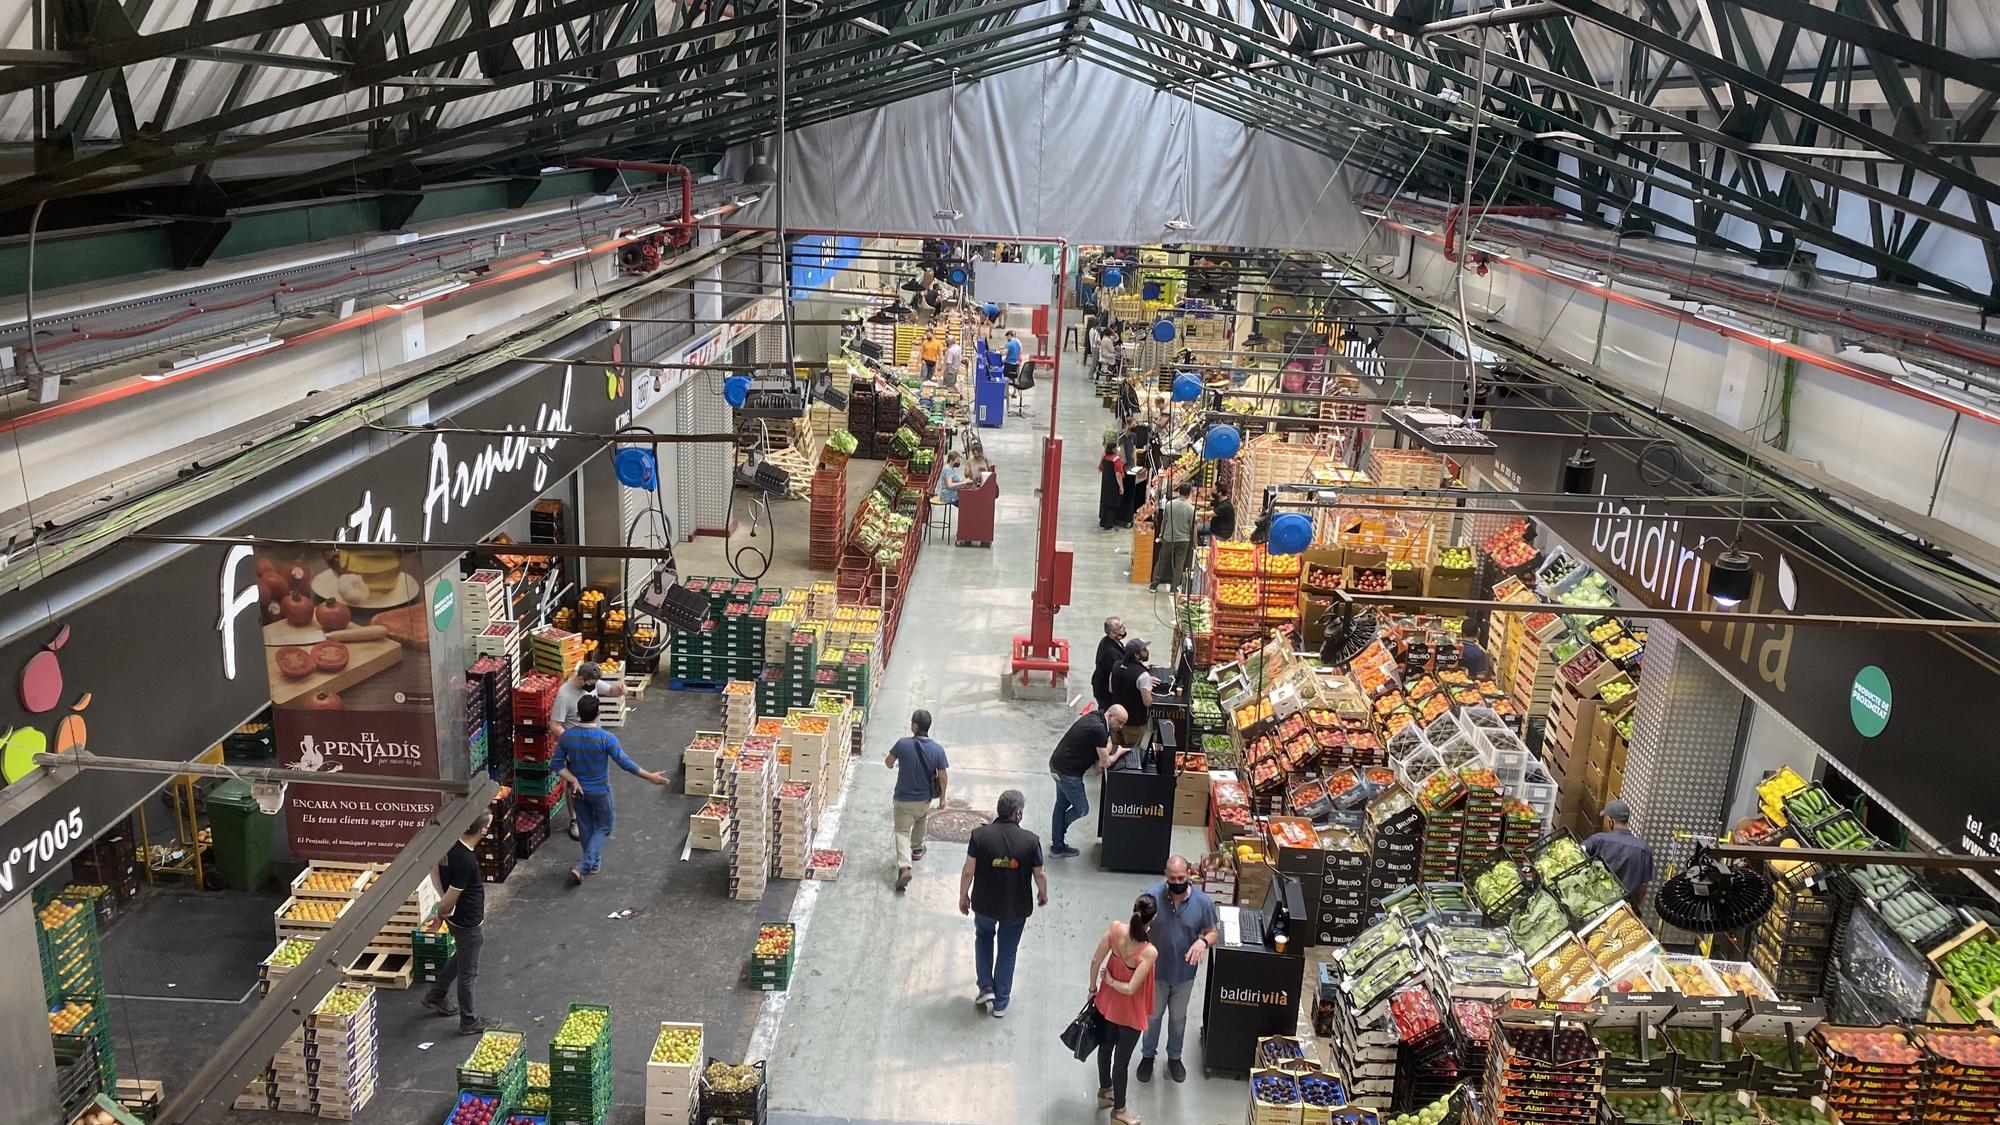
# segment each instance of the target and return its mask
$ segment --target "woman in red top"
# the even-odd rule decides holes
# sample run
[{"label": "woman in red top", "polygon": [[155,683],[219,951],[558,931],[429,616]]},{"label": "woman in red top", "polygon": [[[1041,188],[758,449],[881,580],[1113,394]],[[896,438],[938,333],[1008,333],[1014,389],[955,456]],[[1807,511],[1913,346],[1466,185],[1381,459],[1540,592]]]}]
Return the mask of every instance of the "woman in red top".
[{"label": "woman in red top", "polygon": [[1130,1059],[1142,1031],[1150,1021],[1154,1003],[1153,967],[1158,953],[1148,940],[1150,925],[1157,913],[1157,903],[1150,894],[1138,896],[1129,922],[1112,922],[1099,942],[1090,963],[1090,981],[1095,1007],[1106,1023],[1104,1039],[1098,1051],[1100,1081],[1099,1106],[1113,1108],[1112,1120],[1128,1125],[1140,1125],[1140,1118],[1125,1109]]}]

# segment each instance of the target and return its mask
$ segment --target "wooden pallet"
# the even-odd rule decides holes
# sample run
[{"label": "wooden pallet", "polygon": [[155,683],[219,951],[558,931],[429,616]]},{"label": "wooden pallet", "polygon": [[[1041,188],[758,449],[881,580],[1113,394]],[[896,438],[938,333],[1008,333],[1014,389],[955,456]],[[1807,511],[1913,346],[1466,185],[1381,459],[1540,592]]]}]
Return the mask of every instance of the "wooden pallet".
[{"label": "wooden pallet", "polygon": [[371,948],[343,972],[346,980],[384,988],[407,989],[412,984],[413,958],[409,952],[392,953]]}]

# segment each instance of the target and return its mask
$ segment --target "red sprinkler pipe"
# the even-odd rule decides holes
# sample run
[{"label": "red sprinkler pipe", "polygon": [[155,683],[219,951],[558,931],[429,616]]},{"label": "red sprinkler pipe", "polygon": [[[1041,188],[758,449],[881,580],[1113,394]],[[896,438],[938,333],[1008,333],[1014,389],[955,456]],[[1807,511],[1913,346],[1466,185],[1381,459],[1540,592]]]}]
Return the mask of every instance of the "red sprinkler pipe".
[{"label": "red sprinkler pipe", "polygon": [[[1499,206],[1477,208],[1479,217],[1494,216],[1506,216],[1540,218],[1561,218],[1564,213],[1556,208],[1543,206]],[[1456,245],[1456,228],[1468,209],[1462,205],[1451,209],[1446,216],[1443,229],[1443,251],[1448,260],[1458,262],[1461,256]]]},{"label": "red sprinkler pipe", "polygon": [[644,161],[617,160],[597,158],[576,158],[569,162],[580,166],[621,171],[635,171],[676,176],[681,184],[681,215],[678,226],[671,240],[675,248],[690,246],[694,240],[694,220],[693,203],[694,179],[692,171],[684,165]]}]

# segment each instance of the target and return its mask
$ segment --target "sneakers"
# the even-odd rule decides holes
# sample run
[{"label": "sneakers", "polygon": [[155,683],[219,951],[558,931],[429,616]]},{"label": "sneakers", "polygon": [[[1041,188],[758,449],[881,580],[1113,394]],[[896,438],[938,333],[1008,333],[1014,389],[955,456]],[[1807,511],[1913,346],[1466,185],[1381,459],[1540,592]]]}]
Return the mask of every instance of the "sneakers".
[{"label": "sneakers", "polygon": [[565,878],[565,884],[569,887],[577,887],[581,886],[584,880],[583,875],[578,871],[572,868],[567,874]]},{"label": "sneakers", "polygon": [[983,1011],[994,1001],[995,995],[991,989],[981,989],[975,999],[975,1006]]},{"label": "sneakers", "polygon": [[1058,845],[1050,849],[1050,855],[1060,858],[1072,858],[1080,856],[1081,852],[1077,849],[1066,845]]},{"label": "sneakers", "polygon": [[1155,1060],[1154,1056],[1143,1056],[1136,1071],[1136,1076],[1140,1082],[1150,1082],[1154,1072]]},{"label": "sneakers", "polygon": [[470,1020],[462,1020],[457,1032],[461,1036],[468,1036],[480,1034],[494,1026],[483,1018],[476,1017]]},{"label": "sneakers", "polygon": [[570,839],[580,841],[581,837],[580,827],[577,821],[571,820],[568,825],[566,831]]},{"label": "sneakers", "polygon": [[913,873],[911,867],[900,867],[894,889],[899,893],[905,892],[912,879]]},{"label": "sneakers", "polygon": [[1177,1083],[1185,1082],[1187,1073],[1185,1066],[1180,1059],[1169,1059],[1167,1067],[1167,1073],[1172,1080]]},{"label": "sneakers", "polygon": [[992,1008],[990,1013],[993,1018],[1004,1018],[1006,1011],[1006,1007],[997,1005]]},{"label": "sneakers", "polygon": [[919,861],[924,858],[927,850],[923,847],[918,847],[912,850],[912,861]]},{"label": "sneakers", "polygon": [[435,999],[427,995],[422,1000],[423,1005],[438,1015],[445,1016],[455,1016],[459,1014],[458,1009],[449,997],[437,998]]}]

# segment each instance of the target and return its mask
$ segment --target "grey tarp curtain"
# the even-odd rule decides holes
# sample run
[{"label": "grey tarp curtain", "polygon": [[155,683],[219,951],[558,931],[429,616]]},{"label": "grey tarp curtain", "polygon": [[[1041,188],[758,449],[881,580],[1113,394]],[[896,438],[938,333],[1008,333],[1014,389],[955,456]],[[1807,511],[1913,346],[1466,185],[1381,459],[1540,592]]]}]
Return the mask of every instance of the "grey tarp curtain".
[{"label": "grey tarp curtain", "polygon": [[[947,127],[949,94],[942,91],[807,127],[789,136],[787,227],[1065,237],[1074,242],[1149,243],[1167,240],[1166,220],[1181,217],[1183,137],[1176,125],[1188,109],[1186,94],[1157,91],[1085,60],[1050,60],[1006,72],[958,90],[955,131]],[[1187,241],[1251,247],[1352,250],[1362,241],[1368,226],[1349,201],[1356,179],[1334,159],[1197,106],[1194,119]],[[771,224],[773,192],[766,190],[762,200],[738,216],[746,224]],[[747,147],[731,151],[724,173],[739,176],[748,165]],[[965,212],[956,223],[939,222],[932,213],[947,205]],[[947,183],[946,139],[953,154]]]}]

